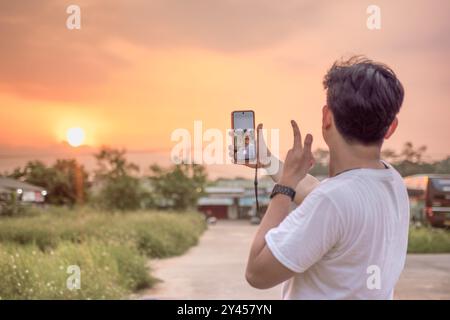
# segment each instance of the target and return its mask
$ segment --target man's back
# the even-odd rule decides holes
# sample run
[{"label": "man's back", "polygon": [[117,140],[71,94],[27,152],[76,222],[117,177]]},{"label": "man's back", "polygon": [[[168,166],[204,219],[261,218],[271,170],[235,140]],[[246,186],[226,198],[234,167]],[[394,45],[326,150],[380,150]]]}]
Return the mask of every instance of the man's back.
[{"label": "man's back", "polygon": [[283,298],[288,299],[387,299],[392,298],[393,290],[403,268],[406,254],[409,220],[409,203],[407,193],[401,177],[390,165],[388,169],[362,169],[350,170],[324,181],[277,227],[267,233],[266,238],[268,246],[281,263],[298,274],[284,283]]}]

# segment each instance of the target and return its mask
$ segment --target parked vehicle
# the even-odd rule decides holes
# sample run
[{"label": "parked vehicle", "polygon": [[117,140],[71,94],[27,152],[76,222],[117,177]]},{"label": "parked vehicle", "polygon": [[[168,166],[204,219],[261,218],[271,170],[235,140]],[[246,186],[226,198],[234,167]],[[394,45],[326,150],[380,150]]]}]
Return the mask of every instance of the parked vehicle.
[{"label": "parked vehicle", "polygon": [[411,213],[411,218],[413,222],[417,222],[428,223],[435,227],[439,227],[450,226],[450,174],[422,174],[405,177],[404,179],[410,199]]}]

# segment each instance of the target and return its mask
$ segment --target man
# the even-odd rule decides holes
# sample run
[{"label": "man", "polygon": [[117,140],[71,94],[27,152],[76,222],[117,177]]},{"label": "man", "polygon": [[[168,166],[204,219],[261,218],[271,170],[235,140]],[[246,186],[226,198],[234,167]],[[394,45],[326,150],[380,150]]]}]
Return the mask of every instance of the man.
[{"label": "man", "polygon": [[[347,61],[336,62],[327,73],[323,83],[327,93],[327,102],[322,111],[322,135],[330,150],[329,178],[320,183],[307,173],[313,163],[313,157],[311,152],[312,136],[307,134],[303,143],[296,121],[291,121],[294,135],[293,148],[288,151],[284,164],[280,162],[280,172],[272,177],[278,183],[274,188],[270,204],[260,225],[251,248],[245,278],[255,288],[266,289],[284,282],[282,297],[286,299],[392,299],[394,287],[403,269],[406,255],[409,220],[409,205],[407,193],[401,177],[394,168],[380,159],[382,142],[393,134],[398,124],[397,114],[403,101],[404,89],[392,70],[386,66],[364,58],[355,57]],[[292,201],[300,205],[290,213]],[[271,156],[270,161],[280,161]]]},{"label": "man", "polygon": [[244,152],[243,150],[244,155],[244,159],[247,160],[255,158],[255,147],[253,143],[250,143],[250,138],[248,134],[246,136],[245,134],[244,145]]},{"label": "man", "polygon": [[250,136],[248,135],[252,134],[245,129],[244,129],[243,135],[244,133],[244,141],[243,146],[239,147],[237,151],[237,160],[242,161],[244,161],[257,158],[256,157],[255,152],[255,144],[250,141]]}]

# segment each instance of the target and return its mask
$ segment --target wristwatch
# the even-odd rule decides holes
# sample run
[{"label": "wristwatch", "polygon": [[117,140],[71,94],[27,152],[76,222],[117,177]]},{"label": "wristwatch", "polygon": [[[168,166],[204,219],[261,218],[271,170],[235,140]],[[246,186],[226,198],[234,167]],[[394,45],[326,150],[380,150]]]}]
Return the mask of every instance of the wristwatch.
[{"label": "wristwatch", "polygon": [[276,184],[275,185],[270,196],[270,198],[272,198],[276,195],[278,194],[282,194],[286,195],[291,198],[292,202],[294,200],[296,193],[297,192],[293,189],[284,185]]}]

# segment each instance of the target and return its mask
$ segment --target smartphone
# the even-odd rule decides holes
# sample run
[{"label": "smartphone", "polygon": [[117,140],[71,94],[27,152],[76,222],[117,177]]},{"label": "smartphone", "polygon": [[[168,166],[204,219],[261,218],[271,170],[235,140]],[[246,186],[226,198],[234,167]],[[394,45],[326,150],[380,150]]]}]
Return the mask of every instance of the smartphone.
[{"label": "smartphone", "polygon": [[244,163],[252,161],[256,159],[256,149],[255,126],[255,120],[254,111],[250,110],[242,110],[238,111],[233,111],[231,114],[231,120],[232,124],[233,134],[234,161],[240,163]]}]

